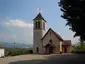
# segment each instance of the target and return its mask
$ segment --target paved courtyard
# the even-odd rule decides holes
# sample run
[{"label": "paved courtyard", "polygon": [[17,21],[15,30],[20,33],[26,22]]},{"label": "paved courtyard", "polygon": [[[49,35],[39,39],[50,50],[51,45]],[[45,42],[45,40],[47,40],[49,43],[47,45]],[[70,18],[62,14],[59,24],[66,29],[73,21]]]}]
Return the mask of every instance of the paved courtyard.
[{"label": "paved courtyard", "polygon": [[57,54],[58,55],[54,54],[50,54],[52,55],[23,55],[11,57],[0,58],[0,64],[85,64],[85,54],[80,54],[82,55],[78,54],[61,54],[63,55]]}]

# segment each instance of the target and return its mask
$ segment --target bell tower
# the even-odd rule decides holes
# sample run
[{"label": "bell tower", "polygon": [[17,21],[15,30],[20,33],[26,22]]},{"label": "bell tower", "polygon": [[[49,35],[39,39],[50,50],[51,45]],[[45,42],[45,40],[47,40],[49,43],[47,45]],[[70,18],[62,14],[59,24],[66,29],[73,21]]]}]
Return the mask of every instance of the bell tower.
[{"label": "bell tower", "polygon": [[45,26],[45,22],[46,22],[42,16],[40,12],[33,20],[33,26],[34,24],[33,31],[33,53],[43,53],[43,47],[41,39],[44,35],[46,31]]}]

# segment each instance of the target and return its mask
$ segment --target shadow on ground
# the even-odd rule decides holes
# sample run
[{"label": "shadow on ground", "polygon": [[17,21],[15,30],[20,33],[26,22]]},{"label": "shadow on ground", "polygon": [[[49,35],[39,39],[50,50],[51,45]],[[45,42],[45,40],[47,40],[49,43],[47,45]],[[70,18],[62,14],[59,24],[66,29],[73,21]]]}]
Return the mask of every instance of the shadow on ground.
[{"label": "shadow on ground", "polygon": [[81,54],[77,54],[73,55],[54,55],[47,57],[46,61],[45,59],[43,60],[32,60],[22,61],[12,62],[8,64],[85,64],[85,54],[79,55]]}]

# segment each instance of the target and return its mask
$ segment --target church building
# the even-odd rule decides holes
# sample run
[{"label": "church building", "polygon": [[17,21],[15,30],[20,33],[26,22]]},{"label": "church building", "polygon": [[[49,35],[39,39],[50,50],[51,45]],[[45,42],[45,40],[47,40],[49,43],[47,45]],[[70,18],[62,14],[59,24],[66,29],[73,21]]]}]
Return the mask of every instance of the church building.
[{"label": "church building", "polygon": [[53,30],[50,28],[49,29],[46,33],[46,22],[47,22],[42,16],[40,12],[33,20],[34,27],[33,28],[33,53],[40,54],[49,54],[54,53],[52,54],[61,53],[70,53],[71,51],[71,40],[63,40],[61,36]]}]

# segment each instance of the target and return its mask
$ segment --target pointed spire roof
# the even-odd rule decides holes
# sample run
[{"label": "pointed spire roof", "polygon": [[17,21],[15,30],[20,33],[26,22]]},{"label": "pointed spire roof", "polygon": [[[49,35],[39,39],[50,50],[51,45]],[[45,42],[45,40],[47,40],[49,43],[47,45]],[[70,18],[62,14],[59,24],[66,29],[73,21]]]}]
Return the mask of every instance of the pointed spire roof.
[{"label": "pointed spire roof", "polygon": [[40,20],[43,19],[46,23],[46,21],[42,16],[40,12],[33,20],[36,21],[36,20]]}]

